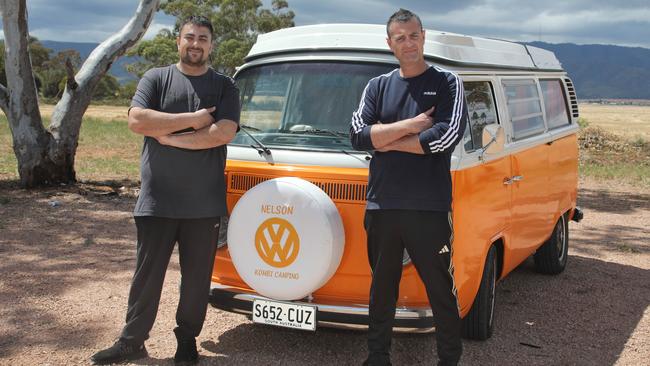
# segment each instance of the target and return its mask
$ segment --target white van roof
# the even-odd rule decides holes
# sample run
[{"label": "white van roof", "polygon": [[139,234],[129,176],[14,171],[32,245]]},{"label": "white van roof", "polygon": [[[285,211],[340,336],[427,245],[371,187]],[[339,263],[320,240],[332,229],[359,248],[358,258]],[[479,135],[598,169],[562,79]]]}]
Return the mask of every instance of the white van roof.
[{"label": "white van roof", "polygon": [[[482,38],[426,29],[425,58],[443,63],[476,66],[541,70],[562,70],[561,64],[552,52],[535,47],[507,41]],[[246,61],[275,54],[284,54],[292,52],[345,51],[379,53],[391,53],[386,43],[386,25],[356,24],[320,24],[287,28],[260,35],[247,56]]]}]

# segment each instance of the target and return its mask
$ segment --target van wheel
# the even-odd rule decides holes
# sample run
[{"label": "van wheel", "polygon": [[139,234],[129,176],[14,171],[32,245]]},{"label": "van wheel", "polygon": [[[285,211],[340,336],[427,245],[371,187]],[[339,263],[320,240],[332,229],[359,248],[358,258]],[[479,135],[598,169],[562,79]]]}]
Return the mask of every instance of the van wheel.
[{"label": "van wheel", "polygon": [[566,215],[561,215],[556,224],[550,238],[538,249],[534,255],[535,266],[537,271],[544,274],[560,274],[565,268],[567,263],[568,255],[569,236],[568,231],[568,224],[566,219]]},{"label": "van wheel", "polygon": [[470,311],[463,320],[463,337],[476,340],[487,340],[492,334],[495,303],[497,272],[497,260],[496,249],[493,245],[488,252],[485,265],[478,292],[471,307]]}]

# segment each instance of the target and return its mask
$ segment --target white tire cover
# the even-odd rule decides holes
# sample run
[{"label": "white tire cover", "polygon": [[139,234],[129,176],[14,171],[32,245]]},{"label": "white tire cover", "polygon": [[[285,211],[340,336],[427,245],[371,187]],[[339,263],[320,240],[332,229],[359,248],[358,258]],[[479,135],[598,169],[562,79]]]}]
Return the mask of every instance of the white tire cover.
[{"label": "white tire cover", "polygon": [[294,300],[303,298],[323,286],[335,272],[339,265],[344,250],[344,231],[342,221],[334,204],[327,194],[314,184],[299,178],[291,177],[284,177],[269,180],[259,184],[246,192],[240,199],[232,211],[228,227],[228,248],[235,267],[240,276],[250,287],[263,296],[279,300]]}]

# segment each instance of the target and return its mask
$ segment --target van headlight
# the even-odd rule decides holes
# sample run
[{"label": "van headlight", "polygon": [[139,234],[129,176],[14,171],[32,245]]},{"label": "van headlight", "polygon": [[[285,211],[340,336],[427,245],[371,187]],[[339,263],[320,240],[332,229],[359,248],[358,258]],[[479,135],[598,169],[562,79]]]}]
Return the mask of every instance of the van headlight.
[{"label": "van headlight", "polygon": [[227,234],[228,228],[229,216],[225,215],[226,216],[221,216],[217,243],[217,249],[218,249],[227,245]]}]

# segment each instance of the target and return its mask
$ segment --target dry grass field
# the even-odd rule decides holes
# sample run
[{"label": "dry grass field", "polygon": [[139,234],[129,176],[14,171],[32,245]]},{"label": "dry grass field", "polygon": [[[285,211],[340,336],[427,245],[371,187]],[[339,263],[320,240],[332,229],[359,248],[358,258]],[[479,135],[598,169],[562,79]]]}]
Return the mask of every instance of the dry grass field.
[{"label": "dry grass field", "polygon": [[650,141],[650,107],[644,106],[610,105],[590,104],[579,104],[580,116],[588,121],[590,126],[598,126],[606,130],[629,138],[636,139],[641,137],[646,141]]},{"label": "dry grass field", "polygon": [[[127,118],[128,107],[126,106],[93,105],[90,105],[84,116],[108,120],[122,120],[126,122]],[[43,116],[47,117],[51,116],[54,106],[55,105],[41,105],[40,109]]]},{"label": "dry grass field", "polygon": [[[581,132],[581,175],[605,179],[619,179],[650,186],[650,106],[636,106],[585,104],[580,104],[580,115],[589,127]],[[76,161],[77,179],[102,181],[107,180],[138,180],[138,164],[142,138],[130,132],[126,124],[128,106],[119,106],[93,105],[86,112],[82,126]],[[17,179],[16,161],[12,148],[11,136],[5,116],[0,113],[0,180]],[[52,105],[41,106],[43,117],[47,124],[53,109]]]}]

